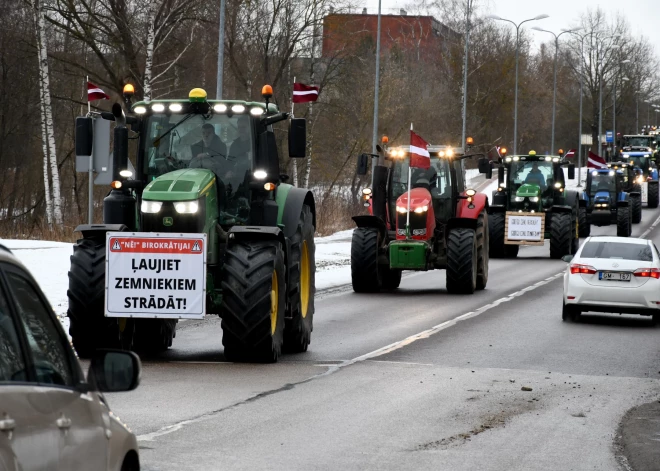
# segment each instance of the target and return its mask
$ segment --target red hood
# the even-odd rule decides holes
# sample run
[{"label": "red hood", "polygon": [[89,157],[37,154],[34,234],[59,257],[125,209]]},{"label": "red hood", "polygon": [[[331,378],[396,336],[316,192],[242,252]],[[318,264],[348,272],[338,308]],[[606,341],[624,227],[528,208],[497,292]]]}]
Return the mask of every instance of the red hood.
[{"label": "red hood", "polygon": [[[421,206],[431,206],[432,197],[430,193],[427,189],[423,188],[413,188],[410,192],[411,198],[411,202],[410,207],[411,211]],[[408,199],[408,192],[406,192],[397,199],[397,206],[401,206],[407,209]]]}]

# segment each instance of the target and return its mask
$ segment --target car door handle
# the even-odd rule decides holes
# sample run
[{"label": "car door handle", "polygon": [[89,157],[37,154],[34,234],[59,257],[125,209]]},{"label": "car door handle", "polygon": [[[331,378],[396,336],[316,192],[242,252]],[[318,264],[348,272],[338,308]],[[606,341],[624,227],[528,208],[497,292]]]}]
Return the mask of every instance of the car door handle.
[{"label": "car door handle", "polygon": [[4,419],[0,420],[0,431],[13,431],[16,425],[15,420],[7,417]]},{"label": "car door handle", "polygon": [[59,418],[56,421],[57,426],[62,429],[68,429],[71,425],[71,419],[68,418],[63,415]]}]

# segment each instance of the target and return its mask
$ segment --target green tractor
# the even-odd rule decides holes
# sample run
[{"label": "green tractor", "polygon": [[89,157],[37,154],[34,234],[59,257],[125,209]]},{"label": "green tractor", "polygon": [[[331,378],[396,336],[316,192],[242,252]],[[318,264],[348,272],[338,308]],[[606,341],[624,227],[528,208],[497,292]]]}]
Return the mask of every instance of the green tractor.
[{"label": "green tractor", "polygon": [[[502,156],[497,163],[498,171],[498,187],[493,193],[492,202],[488,209],[489,219],[489,246],[490,256],[494,258],[516,258],[520,245],[543,245],[546,238],[550,240],[550,257],[557,260],[565,255],[576,253],[579,246],[579,226],[580,210],[585,204],[577,191],[567,190],[562,166],[568,166],[568,179],[575,179],[575,167],[562,158],[563,153],[560,149],[559,156],[537,155],[535,151],[531,151],[526,155]],[[492,163],[482,158],[480,169],[489,179],[492,174]]]},{"label": "green tractor", "polygon": [[[132,91],[130,86],[123,90],[128,114],[119,102],[108,112],[76,118],[76,156],[86,156],[99,151],[95,141],[109,142],[97,134],[94,120],[110,120],[115,122],[113,154],[108,156],[113,187],[103,202],[103,224],[81,225],[74,230],[83,234],[75,245],[69,273],[68,312],[72,342],[82,358],[97,348],[123,348],[154,355],[171,347],[179,319],[202,318],[207,314],[220,315],[225,358],[231,361],[277,362],[282,352],[305,352],[310,342],[313,323],[315,286],[315,201],[311,191],[286,184],[287,176],[281,174],[273,124],[289,120],[289,156],[296,159],[306,156],[306,120],[291,117],[269,102],[273,89],[266,85],[262,91],[266,103],[231,100],[209,100],[204,89],[192,89],[187,99],[131,103]],[[167,271],[193,266],[175,251],[193,237],[205,250],[196,273]],[[128,158],[129,127],[137,144],[135,169]],[[122,269],[126,278],[116,276]]]}]

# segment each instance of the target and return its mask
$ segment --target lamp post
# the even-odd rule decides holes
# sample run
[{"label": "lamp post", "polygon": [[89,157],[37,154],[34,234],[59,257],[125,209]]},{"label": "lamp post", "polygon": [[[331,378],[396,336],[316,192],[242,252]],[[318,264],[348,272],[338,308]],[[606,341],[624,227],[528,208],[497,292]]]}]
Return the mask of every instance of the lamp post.
[{"label": "lamp post", "polygon": [[[599,76],[599,113],[598,136],[598,155],[601,156],[602,152],[602,86],[604,62],[603,59],[599,59],[597,63],[597,72],[599,69],[599,74],[597,73],[598,78]],[[603,40],[617,38],[621,36],[620,33],[606,38],[603,38]],[[612,49],[617,49],[621,46],[614,44],[609,47]]]},{"label": "lamp post", "polygon": [[513,154],[517,156],[517,113],[518,105],[517,107],[518,99],[518,67],[519,45],[519,38],[520,26],[525,22],[544,19],[550,16],[546,14],[542,14],[533,18],[525,20],[518,24],[510,20],[494,15],[488,15],[486,18],[510,22],[516,27],[516,44],[515,67],[515,87],[514,110],[514,133]]},{"label": "lamp post", "polygon": [[647,122],[646,126],[648,126],[650,123],[650,100],[644,100],[645,103],[647,103]]},{"label": "lamp post", "polygon": [[551,154],[554,155],[555,131],[556,105],[557,74],[558,41],[559,37],[563,34],[580,30],[583,28],[577,28],[570,30],[562,30],[562,32],[556,35],[554,32],[547,30],[535,26],[535,27],[530,28],[537,31],[546,32],[552,34],[555,38],[555,48],[553,80],[553,95],[552,118],[551,143]]},{"label": "lamp post", "polygon": [[[656,127],[658,124],[658,115],[656,114]],[[660,110],[659,109],[655,109],[655,112],[658,113],[660,113]]]},{"label": "lamp post", "polygon": [[579,111],[578,134],[578,181],[577,186],[581,188],[582,146],[582,126],[583,104],[583,88],[584,66],[584,39],[593,33],[590,32],[583,35],[574,34],[580,38],[581,47],[580,50],[580,61],[579,82],[580,94]]},{"label": "lamp post", "polygon": [[[380,69],[380,52],[381,30],[381,0],[379,0],[378,5],[377,30],[376,53],[376,67],[375,80],[374,103],[373,131],[372,138],[372,153],[376,154],[377,150],[376,148],[377,144],[378,122],[379,87]],[[374,167],[377,163],[376,159],[372,159],[372,167]]]},{"label": "lamp post", "polygon": [[[612,147],[613,151],[612,155],[616,155],[616,147],[617,149],[616,142],[616,89],[618,76],[620,69],[620,65],[632,62],[628,59],[625,60],[620,61],[616,71],[614,80],[613,81],[613,145]],[[625,76],[623,79],[628,80]]]},{"label": "lamp post", "polygon": [[466,11],[466,34],[464,56],[463,86],[462,120],[462,146],[466,146],[466,122],[467,100],[467,88],[468,66],[468,56],[470,32],[470,22],[471,12],[473,4],[473,0],[467,0]]},{"label": "lamp post", "polygon": [[223,91],[223,75],[224,53],[225,8],[225,0],[220,0],[219,25],[219,38],[218,49],[217,72],[216,97],[217,100],[221,100]]}]

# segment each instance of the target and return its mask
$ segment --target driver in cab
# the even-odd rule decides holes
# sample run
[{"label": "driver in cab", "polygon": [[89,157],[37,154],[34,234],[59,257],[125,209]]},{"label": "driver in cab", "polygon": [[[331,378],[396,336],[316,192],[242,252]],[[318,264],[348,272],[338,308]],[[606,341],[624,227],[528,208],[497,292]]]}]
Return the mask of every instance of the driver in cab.
[{"label": "driver in cab", "polygon": [[529,184],[535,184],[539,186],[542,192],[546,190],[546,183],[544,175],[540,170],[537,163],[534,163],[530,171],[525,179],[524,183]]},{"label": "driver in cab", "polygon": [[201,128],[202,139],[191,146],[191,150],[192,158],[189,164],[189,168],[206,168],[213,171],[219,179],[225,180],[233,174],[234,166],[227,158],[227,149],[226,145],[216,133],[213,125],[209,123],[205,123]]}]

